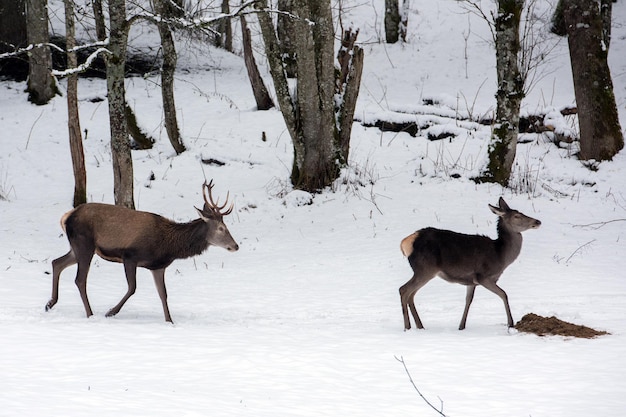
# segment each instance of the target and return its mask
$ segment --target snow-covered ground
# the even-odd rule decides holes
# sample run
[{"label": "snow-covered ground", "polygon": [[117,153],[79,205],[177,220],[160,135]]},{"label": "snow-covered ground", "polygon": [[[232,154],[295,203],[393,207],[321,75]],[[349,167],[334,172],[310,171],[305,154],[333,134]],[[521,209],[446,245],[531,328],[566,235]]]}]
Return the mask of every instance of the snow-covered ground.
[{"label": "snow-covered ground", "polygon": [[[515,190],[469,181],[485,163],[489,128],[449,122],[460,136],[440,141],[354,125],[350,167],[333,189],[313,197],[313,205],[299,205],[308,196],[290,189],[288,180],[293,148],[278,110],[256,112],[242,59],[221,51],[184,44],[176,85],[177,107],[187,152],[175,157],[163,129],[158,77],[128,79],[128,97],[142,125],[159,139],[153,150],[134,152],[136,206],[183,222],[195,218],[204,178],[214,179],[216,196],[232,195],[236,210],[224,220],[242,248],[234,254],[215,247],[194,259],[176,261],[167,271],[169,303],[175,325],[166,324],[149,271],[139,270],[138,291],[115,318],[103,317],[127,290],[122,266],[94,258],[88,288],[94,316],[86,320],[71,268],[62,275],[59,302],[51,312],[43,311],[51,291],[51,261],[69,249],[59,225],[60,216],[71,208],[73,181],[67,134],[65,97],[58,97],[42,108],[28,104],[22,83],[0,82],[0,190],[6,199],[0,202],[0,416],[395,416],[438,415],[418,395],[398,358],[403,358],[417,388],[448,416],[621,416],[626,408],[626,321],[626,157],[624,152],[591,172],[571,156],[571,150],[557,147],[539,135],[518,147]],[[485,23],[464,13],[457,1],[412,1],[408,44],[381,44],[382,7],[360,2],[343,21],[360,28],[366,59],[357,116],[360,120],[390,111],[416,112],[424,97],[438,100],[443,115],[450,111],[480,115],[494,110],[495,56],[487,41],[490,35]],[[426,329],[404,332],[397,290],[412,274],[398,247],[401,239],[418,228],[430,226],[495,236],[495,216],[486,208],[502,195],[514,208],[543,221],[540,229],[526,232],[522,254],[499,281],[508,294],[515,321],[530,311],[607,331],[612,334],[591,340],[536,336],[508,330],[501,300],[484,289],[478,289],[465,331],[456,331],[463,309],[465,288],[434,279],[416,295],[416,303]],[[106,101],[90,101],[107,93],[104,81],[82,79],[79,88],[90,201],[112,202],[112,177]],[[549,56],[550,64],[523,104],[525,112],[574,104],[566,40],[560,40]],[[610,58],[622,126],[626,126],[626,11],[623,2],[614,3],[614,24]],[[200,163],[209,157],[227,163],[222,167]]]}]

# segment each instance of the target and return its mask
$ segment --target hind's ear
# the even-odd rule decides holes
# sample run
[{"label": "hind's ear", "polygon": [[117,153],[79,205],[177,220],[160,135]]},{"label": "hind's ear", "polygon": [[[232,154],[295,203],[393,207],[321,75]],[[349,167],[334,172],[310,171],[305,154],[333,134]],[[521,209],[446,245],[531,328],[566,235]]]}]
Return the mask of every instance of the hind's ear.
[{"label": "hind's ear", "polygon": [[501,208],[493,206],[489,204],[488,206],[492,212],[498,216],[503,216],[506,212],[506,210],[504,210]]},{"label": "hind's ear", "polygon": [[499,207],[503,210],[507,211],[511,210],[507,203],[505,201],[501,196],[499,199]]}]

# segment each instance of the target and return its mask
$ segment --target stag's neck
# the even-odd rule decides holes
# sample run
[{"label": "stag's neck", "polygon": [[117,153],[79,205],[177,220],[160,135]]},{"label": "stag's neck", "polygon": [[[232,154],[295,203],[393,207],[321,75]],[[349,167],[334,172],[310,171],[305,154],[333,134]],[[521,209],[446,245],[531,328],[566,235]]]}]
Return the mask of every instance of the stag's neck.
[{"label": "stag's neck", "polygon": [[510,230],[503,221],[499,218],[497,225],[498,237],[496,241],[496,244],[505,263],[508,265],[514,261],[518,256],[520,254],[523,240],[521,233]]},{"label": "stag's neck", "polygon": [[190,222],[184,223],[178,223],[172,222],[170,225],[171,230],[173,255],[178,259],[186,258],[198,255],[205,251],[209,245],[207,238],[209,227],[207,223],[201,219],[197,219]]}]

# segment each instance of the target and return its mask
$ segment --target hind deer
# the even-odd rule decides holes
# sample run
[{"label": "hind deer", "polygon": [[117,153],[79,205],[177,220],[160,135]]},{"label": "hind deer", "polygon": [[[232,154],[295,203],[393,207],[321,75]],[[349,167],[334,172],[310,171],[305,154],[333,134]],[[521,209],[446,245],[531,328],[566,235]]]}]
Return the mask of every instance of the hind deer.
[{"label": "hind deer", "polygon": [[399,289],[403,313],[405,330],[409,330],[411,326],[408,310],[412,313],[417,328],[422,329],[423,327],[414,303],[414,299],[416,292],[432,279],[437,276],[449,282],[467,286],[465,309],[459,327],[459,331],[465,328],[468,312],[473,299],[476,286],[481,285],[501,298],[505,307],[508,327],[514,327],[507,295],[496,283],[503,272],[518,256],[521,250],[522,242],[521,232],[539,227],[541,222],[509,207],[502,197],[497,206],[488,205],[491,211],[499,217],[497,224],[498,238],[494,240],[485,236],[463,234],[451,231],[429,228],[418,230],[401,241],[401,251],[407,258],[414,273],[412,278]]},{"label": "hind deer", "polygon": [[92,203],[83,204],[68,212],[61,218],[61,225],[67,236],[71,248],[68,253],[52,261],[53,273],[51,300],[46,304],[46,311],[51,309],[58,301],[59,278],[62,271],[71,265],[78,264],[75,282],[77,286],[88,318],[93,314],[88,300],[86,288],[87,276],[94,252],[107,261],[123,263],[128,286],[127,292],[118,304],[108,311],[107,317],[116,315],[136,290],[136,268],[141,267],[151,270],[161,300],[166,322],[172,322],[167,302],[167,293],[165,283],[165,269],[175,260],[198,255],[212,245],[236,252],[239,248],[223,221],[223,216],[232,213],[233,205],[223,212],[228,200],[221,206],[214,202],[212,196],[213,182],[203,184],[204,205],[202,210],[196,208],[201,218],[185,223],[177,223],[154,213],[138,211],[115,205]]}]

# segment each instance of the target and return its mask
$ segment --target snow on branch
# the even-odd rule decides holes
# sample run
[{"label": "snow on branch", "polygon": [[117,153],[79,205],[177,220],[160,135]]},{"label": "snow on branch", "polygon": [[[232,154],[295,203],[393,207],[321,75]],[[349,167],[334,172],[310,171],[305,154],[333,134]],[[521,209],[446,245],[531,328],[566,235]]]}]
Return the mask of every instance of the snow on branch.
[{"label": "snow on branch", "polygon": [[0,59],[15,57],[19,55],[27,53],[34,49],[44,47],[49,47],[61,52],[65,52],[63,49],[51,43],[40,43],[36,44],[31,44],[23,48],[18,48],[12,52],[8,52],[0,54]]},{"label": "snow on branch", "polygon": [[101,53],[111,53],[108,49],[103,47],[99,48],[88,56],[84,63],[74,68],[69,68],[63,71],[53,70],[52,73],[54,76],[61,77],[65,77],[74,74],[81,73],[85,71],[90,68],[91,64],[97,57]]},{"label": "snow on branch", "polygon": [[181,18],[165,18],[146,9],[143,9],[143,12],[133,15],[128,21],[128,27],[132,26],[135,22],[143,20],[157,24],[163,22],[170,23],[178,27],[186,29],[207,29],[213,32],[216,31],[209,26],[220,19],[240,17],[240,16],[257,12],[246,10],[248,7],[258,3],[258,0],[249,0],[239,5],[232,13],[222,13],[212,17],[206,18],[189,18],[185,17]]}]

